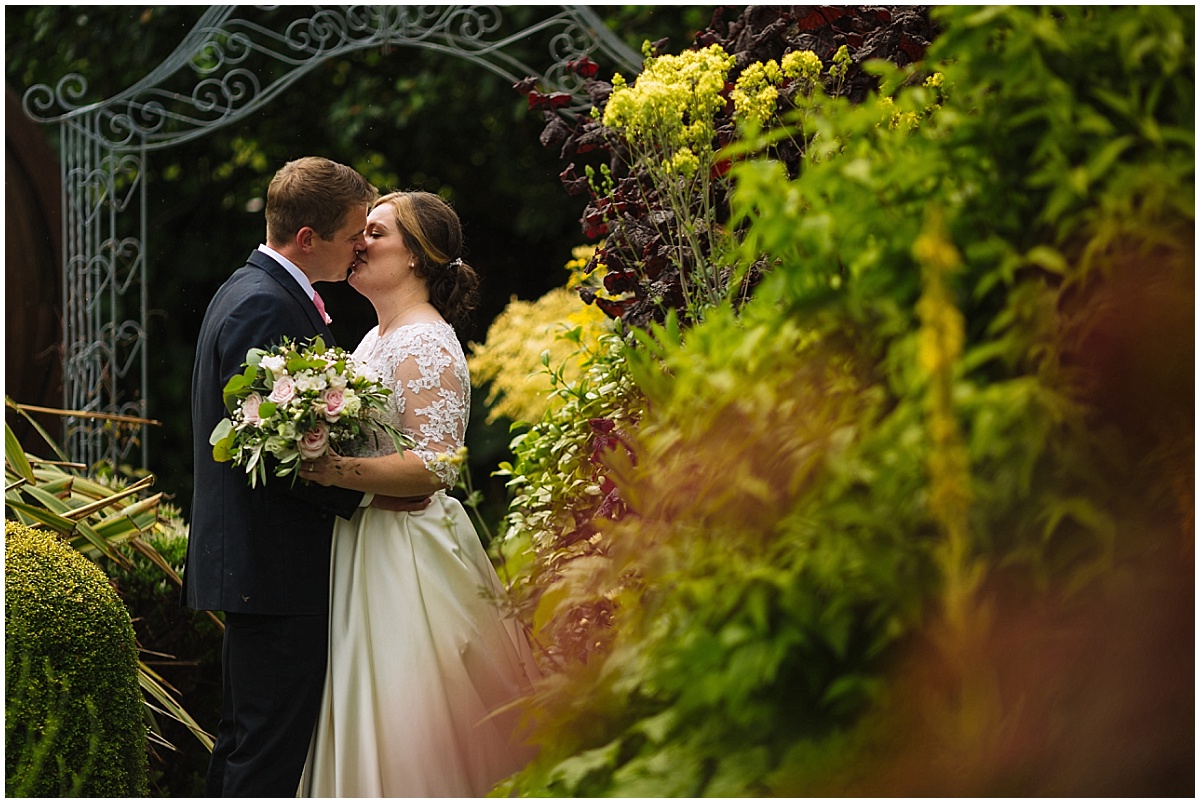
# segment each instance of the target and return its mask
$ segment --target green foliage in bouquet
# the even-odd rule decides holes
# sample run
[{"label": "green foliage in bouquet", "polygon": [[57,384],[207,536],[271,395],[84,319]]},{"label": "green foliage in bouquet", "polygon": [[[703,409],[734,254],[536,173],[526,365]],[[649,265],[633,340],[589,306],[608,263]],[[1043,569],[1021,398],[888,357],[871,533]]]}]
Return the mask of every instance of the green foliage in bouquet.
[{"label": "green foliage in bouquet", "polygon": [[146,795],[146,732],[139,690],[136,645],[130,617],[103,574],[93,563],[49,532],[6,521],[5,579],[6,737],[6,796],[78,796],[134,797]]},{"label": "green foliage in bouquet", "polygon": [[[1097,794],[1116,789],[1173,794],[1190,787],[1190,713],[1170,704],[1172,683],[1191,686],[1187,649],[1149,667],[1123,647],[1191,638],[1187,581],[1192,519],[1192,316],[1194,249],[1193,10],[1185,8],[937,8],[941,33],[917,70],[873,65],[883,89],[860,103],[821,94],[722,152],[732,161],[731,226],[740,232],[738,262],[770,264],[749,303],[716,303],[684,330],[671,317],[647,328],[614,364],[632,379],[618,445],[598,456],[615,515],[574,519],[584,497],[541,463],[519,459],[509,533],[586,533],[586,551],[541,553],[532,572],[542,584],[534,615],[543,648],[562,659],[532,700],[538,759],[498,791],[520,795],[653,796],[864,794]],[[585,443],[583,409],[536,430],[538,448]],[[1159,753],[1145,774],[1122,760],[1130,738],[1144,739]],[[790,137],[805,142],[795,170],[770,157],[771,143]],[[1086,656],[1110,648],[1127,662],[1108,674]],[[1143,707],[1159,715],[1132,735],[1124,724]],[[1128,608],[1155,612],[1152,625],[1122,615]],[[1147,601],[1131,589],[1136,581],[1156,590]]]},{"label": "green foliage in bouquet", "polygon": [[333,446],[345,453],[373,438],[389,437],[399,451],[412,444],[409,438],[372,413],[385,410],[391,390],[369,371],[356,364],[350,354],[337,347],[327,348],[319,335],[306,345],[297,344],[286,338],[271,349],[250,348],[242,373],[231,377],[223,390],[224,402],[231,415],[217,423],[209,437],[214,460],[244,467],[252,488],[267,481],[268,461],[273,463],[273,474],[279,477],[298,477],[301,459],[316,459]]}]

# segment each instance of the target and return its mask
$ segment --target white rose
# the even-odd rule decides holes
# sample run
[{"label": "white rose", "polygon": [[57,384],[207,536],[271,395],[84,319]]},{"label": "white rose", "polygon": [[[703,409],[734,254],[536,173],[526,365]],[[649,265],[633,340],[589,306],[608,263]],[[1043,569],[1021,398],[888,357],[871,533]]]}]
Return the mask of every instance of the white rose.
[{"label": "white rose", "polygon": [[362,404],[361,398],[351,389],[346,389],[343,394],[343,403],[341,411],[341,416],[354,417],[360,412]]},{"label": "white rose", "polygon": [[326,381],[323,374],[316,374],[308,372],[304,372],[295,378],[296,389],[301,393],[316,392],[320,392],[324,390],[326,386]]},{"label": "white rose", "polygon": [[326,373],[327,382],[330,389],[338,391],[344,391],[347,386],[347,378],[343,375],[339,373],[332,366]]},{"label": "white rose", "polygon": [[354,366],[354,376],[356,380],[368,382],[379,382],[379,376],[369,365],[356,363]]},{"label": "white rose", "polygon": [[284,357],[277,355],[270,355],[261,357],[260,366],[266,370],[271,372],[273,376],[279,376],[284,370],[286,363]]}]

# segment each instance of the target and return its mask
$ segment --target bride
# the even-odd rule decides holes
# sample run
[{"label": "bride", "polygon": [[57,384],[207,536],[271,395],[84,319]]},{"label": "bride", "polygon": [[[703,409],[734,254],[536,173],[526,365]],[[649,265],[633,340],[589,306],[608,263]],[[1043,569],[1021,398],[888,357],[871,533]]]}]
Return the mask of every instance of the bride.
[{"label": "bride", "polygon": [[398,455],[385,437],[386,448],[367,456],[330,455],[302,467],[301,477],[322,484],[400,497],[432,496],[428,507],[418,512],[394,512],[367,507],[337,525],[333,537],[329,663],[320,716],[302,781],[302,795],[321,797],[480,797],[531,758],[514,734],[516,714],[507,705],[526,692],[537,668],[519,624],[504,617],[497,603],[504,590],[462,505],[444,491],[455,484],[468,417],[470,385],[466,362],[453,327],[469,313],[476,297],[477,275],[460,257],[463,236],[457,216],[436,194],[391,193],[376,203],[366,222],[366,247],[348,281],[373,303],[379,321],[354,352],[392,387],[391,421],[415,440],[415,447]]}]

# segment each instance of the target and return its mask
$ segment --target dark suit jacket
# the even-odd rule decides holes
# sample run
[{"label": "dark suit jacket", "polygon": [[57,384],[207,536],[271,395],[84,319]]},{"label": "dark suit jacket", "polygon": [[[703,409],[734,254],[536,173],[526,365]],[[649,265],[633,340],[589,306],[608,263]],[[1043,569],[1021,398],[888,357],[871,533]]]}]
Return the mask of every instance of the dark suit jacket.
[{"label": "dark suit jacket", "polygon": [[192,409],[194,455],[194,495],[182,602],[192,609],[261,614],[327,614],[332,529],[335,516],[350,517],[363,499],[362,493],[274,477],[270,469],[268,483],[251,490],[244,467],[214,462],[208,436],[226,412],[221,393],[229,378],[242,371],[248,349],[272,347],[285,335],[298,343],[320,334],[328,345],[334,345],[332,334],[298,283],[274,259],[256,250],[216,293],[207,310],[200,331],[193,374]]}]

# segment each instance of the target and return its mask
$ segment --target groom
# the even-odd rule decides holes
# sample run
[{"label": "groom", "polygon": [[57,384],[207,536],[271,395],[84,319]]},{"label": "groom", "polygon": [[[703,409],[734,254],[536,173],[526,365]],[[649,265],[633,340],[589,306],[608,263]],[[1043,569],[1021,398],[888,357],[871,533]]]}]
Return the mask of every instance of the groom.
[{"label": "groom", "polygon": [[367,500],[358,492],[299,483],[271,476],[265,485],[252,490],[243,469],[213,460],[208,436],[225,413],[221,391],[232,375],[240,373],[249,348],[275,346],[284,336],[300,343],[317,335],[334,344],[324,308],[311,283],[344,280],[363,247],[367,211],[378,192],[355,170],[323,158],[307,157],[287,163],[269,183],[266,207],[266,242],[218,289],[205,314],[198,339],[192,390],[195,488],[183,593],[187,608],[225,611],[222,712],[205,788],[208,796],[295,797],[320,704],[326,667],[331,534],[335,516],[348,518]]}]

